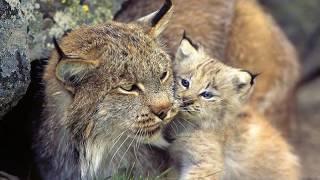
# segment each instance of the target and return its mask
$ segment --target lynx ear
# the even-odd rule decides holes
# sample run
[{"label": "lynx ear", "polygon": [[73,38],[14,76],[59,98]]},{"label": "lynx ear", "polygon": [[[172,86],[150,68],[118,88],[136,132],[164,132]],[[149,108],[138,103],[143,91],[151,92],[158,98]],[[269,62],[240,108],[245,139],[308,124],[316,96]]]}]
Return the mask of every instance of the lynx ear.
[{"label": "lynx ear", "polygon": [[81,60],[81,58],[73,56],[69,56],[64,53],[61,48],[58,44],[56,40],[56,39],[53,40],[55,47],[55,48],[58,54],[59,61],[56,67],[56,71],[55,72],[57,79],[64,83],[66,85],[70,87],[70,86],[74,86],[83,79],[84,76],[92,69],[97,67],[98,63],[95,61]]},{"label": "lynx ear", "polygon": [[181,41],[176,53],[175,59],[178,61],[180,61],[188,59],[192,57],[193,56],[198,54],[199,46],[197,44],[193,43],[191,39],[186,35],[185,31],[184,31],[182,40]]},{"label": "lynx ear", "polygon": [[68,58],[67,57],[64,52],[63,52],[56,39],[57,38],[53,38],[53,42],[55,49],[56,50],[58,55],[59,61],[62,59]]},{"label": "lynx ear", "polygon": [[92,62],[89,62],[81,60],[65,60],[67,61],[63,61],[59,62],[56,68],[56,77],[65,84],[70,86],[74,86],[78,84],[85,76],[90,70],[95,68],[96,66],[96,64]]},{"label": "lynx ear", "polygon": [[171,0],[166,0],[163,6],[159,10],[148,15],[137,20],[139,22],[147,26],[147,33],[153,37],[155,38],[159,36],[164,29],[166,28],[169,21],[173,13],[173,6]]}]

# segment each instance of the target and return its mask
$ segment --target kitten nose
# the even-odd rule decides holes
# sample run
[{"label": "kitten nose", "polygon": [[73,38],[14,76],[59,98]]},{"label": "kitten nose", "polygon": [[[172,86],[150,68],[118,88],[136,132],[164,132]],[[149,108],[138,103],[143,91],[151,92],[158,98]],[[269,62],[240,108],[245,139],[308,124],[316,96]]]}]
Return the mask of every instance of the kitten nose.
[{"label": "kitten nose", "polygon": [[192,105],[194,102],[191,98],[187,97],[182,97],[182,107],[186,107]]},{"label": "kitten nose", "polygon": [[162,120],[164,120],[172,106],[172,104],[168,101],[164,101],[166,102],[161,102],[155,103],[151,105],[150,106],[151,111]]}]

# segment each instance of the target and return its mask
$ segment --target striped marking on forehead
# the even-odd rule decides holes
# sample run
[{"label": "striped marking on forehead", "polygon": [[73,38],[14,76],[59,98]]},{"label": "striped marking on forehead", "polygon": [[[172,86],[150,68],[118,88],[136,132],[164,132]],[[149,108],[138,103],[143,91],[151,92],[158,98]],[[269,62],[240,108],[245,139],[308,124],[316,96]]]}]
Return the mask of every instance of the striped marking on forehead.
[{"label": "striped marking on forehead", "polygon": [[[196,71],[199,71],[199,75],[202,76],[204,76],[206,74],[216,74],[220,72],[220,68],[214,68],[212,67],[216,66],[220,67],[218,61],[213,59],[209,59],[203,62],[198,65],[197,64]],[[213,65],[215,66],[212,66]]]},{"label": "striped marking on forehead", "polygon": [[201,63],[196,66],[196,70],[198,70],[208,64],[213,63],[214,63],[214,60],[212,59],[207,59],[209,60],[205,60],[205,61]]}]

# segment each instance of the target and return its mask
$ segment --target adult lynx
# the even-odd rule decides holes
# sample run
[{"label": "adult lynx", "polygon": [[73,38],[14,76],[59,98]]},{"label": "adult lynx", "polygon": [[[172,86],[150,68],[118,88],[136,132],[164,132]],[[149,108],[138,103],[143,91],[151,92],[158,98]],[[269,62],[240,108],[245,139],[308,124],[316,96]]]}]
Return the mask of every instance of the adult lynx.
[{"label": "adult lynx", "polygon": [[102,179],[109,178],[123,169],[130,171],[136,177],[148,175],[152,176],[165,167],[165,158],[158,154],[160,150],[150,148],[150,144],[161,146],[164,142],[161,138],[162,127],[170,121],[176,113],[177,105],[173,96],[173,76],[170,58],[157,42],[157,38],[164,29],[172,13],[172,3],[168,0],[161,9],[149,15],[129,24],[111,22],[95,26],[84,26],[69,33],[60,44],[55,43],[57,49],[53,53],[46,68],[44,76],[46,101],[43,114],[43,119],[40,123],[35,136],[34,143],[37,165],[43,179]]}]

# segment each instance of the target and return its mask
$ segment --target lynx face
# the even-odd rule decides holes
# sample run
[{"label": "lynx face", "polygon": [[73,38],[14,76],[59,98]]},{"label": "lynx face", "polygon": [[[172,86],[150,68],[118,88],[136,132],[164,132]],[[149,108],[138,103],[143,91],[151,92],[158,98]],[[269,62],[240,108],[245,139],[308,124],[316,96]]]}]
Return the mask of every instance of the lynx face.
[{"label": "lynx face", "polygon": [[[255,76],[256,76],[247,71],[230,67],[206,55],[202,48],[197,47],[192,43],[190,39],[184,38],[181,43],[176,55],[175,66],[177,90],[177,95],[181,102],[181,113],[182,118],[185,117],[198,123],[213,123],[205,121],[209,119],[219,120],[223,119],[226,114],[229,114],[238,109],[244,103],[251,91]],[[197,122],[200,118],[204,122]]]},{"label": "lynx face", "polygon": [[[73,92],[74,99],[72,103],[70,111],[75,117],[71,119],[78,119],[90,110],[94,112],[93,116],[88,117],[94,124],[94,133],[108,134],[110,128],[122,132],[132,137],[138,137],[142,140],[147,140],[157,134],[163,125],[167,123],[175,114],[176,107],[173,95],[173,75],[170,60],[167,55],[151,38],[141,35],[145,33],[138,29],[134,26],[129,30],[137,32],[129,35],[117,28],[117,34],[106,34],[110,30],[107,25],[90,29],[82,29],[81,32],[77,31],[69,35],[65,40],[62,48],[72,43],[74,47],[86,48],[90,45],[87,43],[98,44],[100,40],[106,43],[100,44],[94,49],[78,52],[76,48],[67,52],[76,56],[77,60],[81,63],[94,62],[93,66],[97,66],[85,74],[80,80],[73,78],[71,83],[76,83]],[[116,36],[122,37],[112,44],[118,47],[115,51],[107,50],[111,41],[103,36]],[[86,37],[80,39],[80,34],[94,32],[100,36]],[[82,125],[81,122],[72,122],[77,124]],[[95,54],[93,59],[89,54]],[[72,39],[78,39],[75,43]],[[68,62],[69,58],[63,61]],[[121,45],[126,43],[126,46]],[[69,60],[74,62],[74,59]],[[69,74],[64,75],[69,77]]]},{"label": "lynx face", "polygon": [[[116,57],[115,63],[109,64],[101,68],[101,72],[97,72],[97,77],[105,81],[100,83],[104,85],[103,89],[109,89],[97,102],[97,114],[96,118],[97,126],[106,130],[111,127],[125,133],[126,135],[143,141],[152,142],[158,135],[163,125],[169,122],[176,113],[177,106],[173,97],[173,75],[170,60],[166,54],[157,44],[152,42],[152,39],[145,39],[139,40],[139,37],[128,37],[128,39],[132,38],[139,42],[125,42],[129,46],[121,49],[122,53],[121,57]],[[109,70],[116,76],[111,76]],[[110,84],[106,82],[112,79]],[[113,66],[113,70],[108,68]],[[100,91],[98,89],[93,91]]]}]

